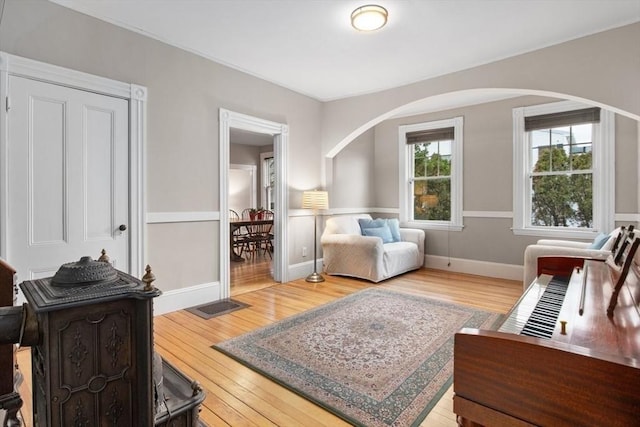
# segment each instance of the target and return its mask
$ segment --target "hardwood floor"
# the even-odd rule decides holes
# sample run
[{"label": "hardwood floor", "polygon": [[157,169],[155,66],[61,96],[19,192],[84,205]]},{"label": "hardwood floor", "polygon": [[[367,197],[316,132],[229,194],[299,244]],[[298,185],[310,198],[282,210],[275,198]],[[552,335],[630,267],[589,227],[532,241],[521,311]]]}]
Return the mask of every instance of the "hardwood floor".
[{"label": "hardwood floor", "polygon": [[[207,395],[202,408],[201,419],[210,426],[348,426],[346,422],[292,392],[210,348],[212,344],[244,333],[369,287],[375,286],[467,305],[495,312],[506,313],[520,296],[522,289],[521,282],[459,274],[436,270],[423,269],[377,284],[346,278],[325,276],[326,281],[318,284],[307,283],[302,279],[283,284],[262,283],[262,288],[234,295],[234,299],[250,304],[251,307],[206,320],[185,311],[172,312],[155,318],[155,349],[190,377],[199,381]],[[421,426],[457,426],[452,410],[452,389],[448,390]],[[21,394],[28,401],[30,396],[30,379],[27,371]],[[25,349],[18,357],[21,368],[29,367],[28,353]],[[252,286],[260,287],[260,280],[252,280]],[[27,401],[25,409],[30,410]]]},{"label": "hardwood floor", "polygon": [[261,289],[276,284],[272,277],[272,260],[268,254],[261,253],[253,257],[248,258],[243,262],[230,262],[230,285],[231,297],[245,293]]}]

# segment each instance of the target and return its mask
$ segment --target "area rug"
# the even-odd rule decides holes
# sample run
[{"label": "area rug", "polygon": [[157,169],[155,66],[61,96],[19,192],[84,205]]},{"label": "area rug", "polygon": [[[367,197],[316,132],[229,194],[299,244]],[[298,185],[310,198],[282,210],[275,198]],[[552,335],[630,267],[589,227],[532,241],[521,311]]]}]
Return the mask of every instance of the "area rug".
[{"label": "area rug", "polygon": [[225,314],[244,308],[249,307],[249,305],[232,299],[224,299],[215,302],[188,308],[186,310],[204,319],[208,319]]},{"label": "area rug", "polygon": [[370,288],[243,335],[211,346],[330,411],[352,424],[364,426],[418,426],[452,383],[454,333],[463,327],[480,328],[492,328],[501,315],[454,304],[388,290]]}]

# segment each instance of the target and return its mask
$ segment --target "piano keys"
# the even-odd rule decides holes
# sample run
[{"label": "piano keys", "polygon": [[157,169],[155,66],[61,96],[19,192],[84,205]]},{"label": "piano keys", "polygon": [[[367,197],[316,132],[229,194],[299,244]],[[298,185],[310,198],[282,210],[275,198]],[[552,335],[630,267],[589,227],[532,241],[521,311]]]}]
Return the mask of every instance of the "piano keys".
[{"label": "piano keys", "polygon": [[564,277],[543,275],[531,286],[516,305],[517,310],[512,310],[505,321],[498,330],[504,332],[508,332],[542,338],[550,338],[552,334],[562,306],[568,285],[568,278]]}]

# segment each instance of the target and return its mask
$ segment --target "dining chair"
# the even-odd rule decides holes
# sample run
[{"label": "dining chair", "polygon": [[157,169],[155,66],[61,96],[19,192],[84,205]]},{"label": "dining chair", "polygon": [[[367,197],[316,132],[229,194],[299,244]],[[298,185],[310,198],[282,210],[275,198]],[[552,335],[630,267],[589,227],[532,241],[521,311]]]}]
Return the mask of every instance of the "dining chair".
[{"label": "dining chair", "polygon": [[264,238],[263,241],[264,249],[269,255],[271,259],[272,257],[274,236],[273,231],[273,225],[274,215],[273,211],[263,211],[263,219],[267,220],[271,220],[271,222],[268,226],[268,230],[265,230]]},{"label": "dining chair", "polygon": [[[272,246],[271,243],[272,235],[271,233],[273,225],[273,213],[269,211],[263,211],[261,214],[260,219],[247,225],[248,235],[245,244],[245,250],[253,256],[257,255],[261,250],[263,254],[268,253],[270,257],[272,257],[271,250]],[[268,220],[268,223],[263,221]]]},{"label": "dining chair", "polygon": [[[247,232],[241,227],[232,227],[233,250],[235,254],[240,258],[245,248],[245,243],[247,236]],[[240,217],[236,211],[232,209],[229,209],[229,221],[231,222],[240,220]]]}]

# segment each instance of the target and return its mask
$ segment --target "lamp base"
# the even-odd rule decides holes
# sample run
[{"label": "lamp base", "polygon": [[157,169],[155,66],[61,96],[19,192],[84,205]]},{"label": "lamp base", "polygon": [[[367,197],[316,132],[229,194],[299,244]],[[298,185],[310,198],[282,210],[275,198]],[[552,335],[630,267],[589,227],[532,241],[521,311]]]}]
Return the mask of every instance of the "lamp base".
[{"label": "lamp base", "polygon": [[316,272],[313,272],[313,273],[306,277],[305,279],[307,282],[316,283],[324,282],[325,281],[324,277],[320,274]]}]

